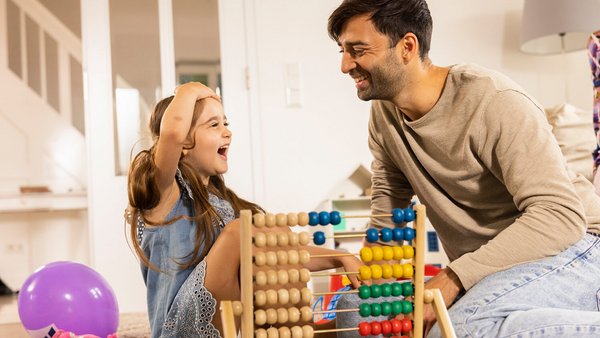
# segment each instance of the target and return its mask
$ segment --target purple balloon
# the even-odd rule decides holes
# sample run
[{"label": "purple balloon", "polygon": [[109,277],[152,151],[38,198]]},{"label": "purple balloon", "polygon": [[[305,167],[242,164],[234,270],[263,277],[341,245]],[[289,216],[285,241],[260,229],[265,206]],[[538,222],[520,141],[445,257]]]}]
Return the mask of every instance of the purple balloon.
[{"label": "purple balloon", "polygon": [[50,263],[39,268],[25,281],[19,293],[18,300],[18,310],[20,319],[24,327],[29,331],[39,330],[54,324],[57,328],[74,333],[78,335],[89,334],[105,337],[116,332],[118,327],[119,315],[117,300],[111,287],[101,275],[92,269],[82,264],[63,261]]}]

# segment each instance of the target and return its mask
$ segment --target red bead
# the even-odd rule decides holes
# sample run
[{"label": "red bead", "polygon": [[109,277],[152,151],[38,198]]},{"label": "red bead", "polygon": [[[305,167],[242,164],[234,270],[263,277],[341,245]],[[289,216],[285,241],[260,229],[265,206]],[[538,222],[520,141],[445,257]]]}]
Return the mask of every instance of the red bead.
[{"label": "red bead", "polygon": [[402,333],[409,333],[412,329],[412,324],[411,320],[405,318],[401,320],[402,326]]},{"label": "red bead", "polygon": [[400,320],[396,319],[392,319],[391,321],[390,319],[390,323],[392,327],[392,332],[395,334],[400,333],[402,328],[402,324],[401,324]]},{"label": "red bead", "polygon": [[391,321],[385,320],[383,321],[381,321],[381,328],[382,334],[387,335],[391,333],[392,333],[392,326],[390,322]]},{"label": "red bead", "polygon": [[369,336],[371,333],[371,327],[370,323],[366,322],[361,322],[359,325],[359,334],[362,336]]},{"label": "red bead", "polygon": [[382,332],[382,327],[380,323],[376,321],[372,321],[374,322],[371,322],[371,335],[376,336],[380,335]]}]

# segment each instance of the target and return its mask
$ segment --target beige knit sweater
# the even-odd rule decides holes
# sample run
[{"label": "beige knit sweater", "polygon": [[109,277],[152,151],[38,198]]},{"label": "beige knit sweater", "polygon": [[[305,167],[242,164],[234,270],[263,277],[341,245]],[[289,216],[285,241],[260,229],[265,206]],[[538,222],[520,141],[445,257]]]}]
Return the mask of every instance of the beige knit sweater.
[{"label": "beige knit sweater", "polygon": [[[595,194],[592,184],[584,178],[567,171],[566,164],[542,109],[517,85],[505,76],[474,65],[455,65],[451,69],[439,101],[426,115],[415,121],[410,121],[391,102],[373,101],[369,128],[369,145],[374,157],[372,165],[373,177],[372,213],[390,213],[391,208],[406,206],[415,193],[427,209],[427,215],[434,227],[451,262],[449,266],[458,276],[467,290],[484,277],[515,265],[555,255],[582,238],[585,231],[600,233],[600,200]],[[394,226],[379,218],[371,220],[374,226]]]}]

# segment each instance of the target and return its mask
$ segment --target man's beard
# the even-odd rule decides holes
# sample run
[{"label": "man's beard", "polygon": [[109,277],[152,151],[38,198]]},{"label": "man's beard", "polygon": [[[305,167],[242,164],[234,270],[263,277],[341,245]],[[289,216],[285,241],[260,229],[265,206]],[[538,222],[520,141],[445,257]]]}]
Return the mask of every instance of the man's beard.
[{"label": "man's beard", "polygon": [[[360,99],[365,101],[374,100],[392,100],[399,93],[406,82],[406,75],[402,69],[403,65],[398,61],[393,53],[390,53],[379,65],[375,65],[369,73],[369,86],[364,90],[357,90],[357,94]],[[362,74],[367,73],[364,71],[358,71]]]}]

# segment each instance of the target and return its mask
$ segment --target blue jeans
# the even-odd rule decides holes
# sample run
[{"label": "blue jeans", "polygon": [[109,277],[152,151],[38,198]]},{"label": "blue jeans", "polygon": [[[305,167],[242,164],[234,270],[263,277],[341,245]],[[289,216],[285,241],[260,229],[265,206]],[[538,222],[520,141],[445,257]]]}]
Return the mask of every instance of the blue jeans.
[{"label": "blue jeans", "polygon": [[[501,337],[505,338],[530,337],[600,337],[600,238],[587,233],[584,238],[558,255],[533,262],[520,265],[488,276],[474,286],[448,310],[455,330],[458,337]],[[435,325],[428,337],[441,337],[439,327]],[[338,325],[345,325],[348,318],[338,318]]]}]

